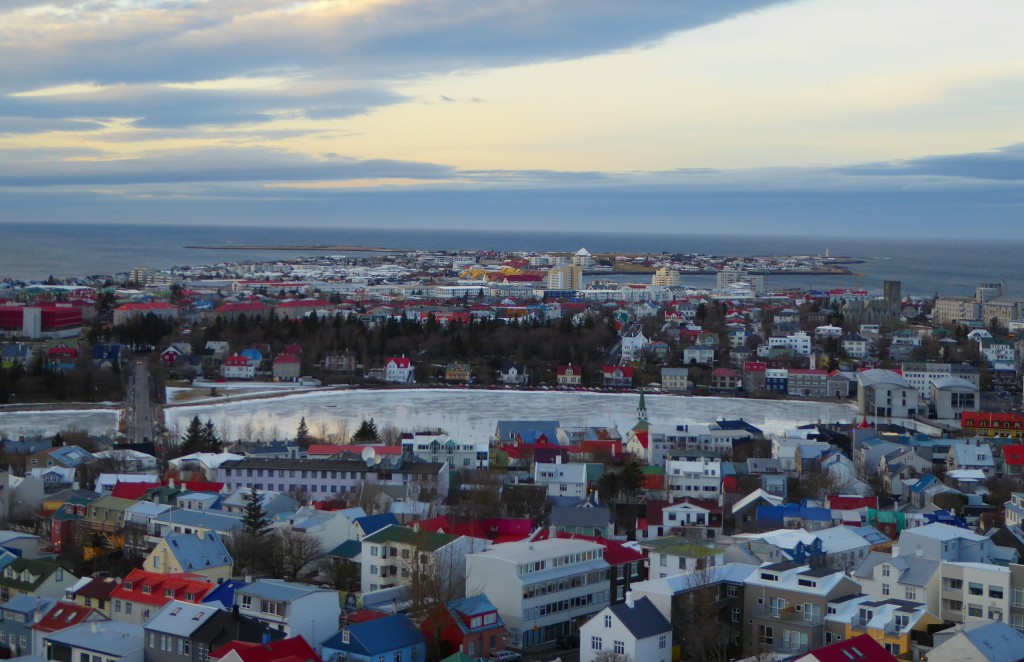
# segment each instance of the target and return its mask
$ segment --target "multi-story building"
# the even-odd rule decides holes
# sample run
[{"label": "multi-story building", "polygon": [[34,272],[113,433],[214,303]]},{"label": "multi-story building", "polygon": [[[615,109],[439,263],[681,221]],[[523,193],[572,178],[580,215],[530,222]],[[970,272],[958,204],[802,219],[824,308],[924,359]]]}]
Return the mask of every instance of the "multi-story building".
[{"label": "multi-story building", "polygon": [[790,368],[788,372],[787,393],[792,396],[823,398],[828,396],[828,384],[829,374],[827,370],[807,369],[798,369]]},{"label": "multi-story building", "polygon": [[968,623],[980,621],[1002,621],[1010,624],[1011,576],[1010,569],[985,563],[963,562],[942,562],[940,571],[942,596],[938,615],[943,619],[957,623]]},{"label": "multi-story building", "polygon": [[249,616],[290,637],[300,636],[317,650],[322,642],[337,632],[341,610],[338,592],[307,585],[271,579],[261,579],[235,590],[234,603],[241,616]]},{"label": "multi-story building", "polygon": [[496,607],[509,632],[511,647],[516,648],[529,648],[575,632],[582,623],[609,604],[609,565],[604,558],[604,547],[591,541],[555,538],[546,540],[528,540],[494,545],[484,552],[466,556],[467,573],[466,586],[467,593],[485,593]]},{"label": "multi-story building", "polygon": [[904,378],[894,371],[878,369],[871,369],[857,373],[858,387],[857,396],[859,409],[862,414],[878,417],[909,418],[917,414],[919,409],[919,394]]},{"label": "multi-story building", "polygon": [[749,285],[755,294],[763,294],[765,291],[765,276],[761,274],[756,274],[740,269],[726,268],[719,271],[716,275],[716,289],[724,290],[736,284],[743,283]]},{"label": "multi-story building", "polygon": [[662,367],[661,370],[661,380],[662,388],[669,391],[688,391],[691,385],[689,378],[689,372],[687,368]]},{"label": "multi-story building", "polygon": [[961,296],[945,296],[936,298],[933,306],[932,317],[933,322],[940,325],[957,325],[967,321],[981,320],[981,305],[975,297]]},{"label": "multi-story building", "polygon": [[799,331],[783,337],[772,337],[768,338],[767,349],[789,349],[797,356],[810,356],[812,348],[812,338],[809,334]]},{"label": "multi-story building", "polygon": [[892,556],[879,552],[872,552],[856,569],[852,576],[861,584],[863,593],[873,600],[882,601],[889,599],[906,600],[924,605],[934,614],[938,614],[941,600],[940,561],[915,555],[905,556]]},{"label": "multi-story building", "polygon": [[665,478],[665,486],[671,498],[678,498],[689,496],[704,500],[717,500],[722,492],[722,481],[721,462],[720,458],[703,457],[693,460],[682,459],[678,460],[670,459],[666,461]]},{"label": "multi-story building", "polygon": [[824,620],[828,610],[828,603],[847,596],[857,595],[860,591],[859,584],[841,572],[826,568],[816,568],[796,563],[780,563],[762,566],[744,582],[744,596],[743,619],[744,627],[743,646],[745,655],[754,655],[766,651],[780,652],[793,655],[800,654],[824,645]]},{"label": "multi-story building", "polygon": [[825,619],[825,645],[864,635],[868,635],[888,652],[904,659],[921,660],[932,645],[931,632],[944,622],[922,605],[893,598],[880,600],[865,596],[859,596],[852,599],[844,599],[828,605],[828,613]]},{"label": "multi-story building", "polygon": [[402,438],[402,451],[422,461],[441,464],[446,462],[451,470],[468,469],[486,469],[488,465],[488,455],[489,451],[487,443],[470,443],[457,441],[445,434],[421,433],[415,433],[411,438]]},{"label": "multi-story building", "polygon": [[592,484],[598,479],[603,468],[601,464],[591,463],[563,463],[560,455],[555,457],[555,462],[549,463],[536,462],[534,466],[534,480],[537,485],[543,485],[547,487],[549,497],[570,497],[580,499],[588,495]]},{"label": "multi-story building", "polygon": [[136,569],[131,572],[118,587],[111,592],[112,606],[111,616],[113,620],[141,625],[146,623],[153,615],[168,603],[175,600],[198,604],[217,585],[198,575],[182,574],[171,575],[154,573]]},{"label": "multi-story building", "polygon": [[662,578],[678,574],[687,574],[706,570],[724,564],[724,551],[712,544],[707,544],[675,536],[668,536],[643,541],[640,546],[647,551],[649,563],[648,575],[652,578]]},{"label": "multi-story building", "polygon": [[558,366],[557,371],[557,381],[559,387],[577,387],[582,385],[582,367],[570,365]]},{"label": "multi-story building", "polygon": [[680,282],[679,278],[680,276],[679,271],[668,266],[663,266],[657,268],[652,278],[652,285],[666,287],[674,287],[678,286]]},{"label": "multi-story building", "polygon": [[903,362],[901,373],[907,383],[926,399],[931,399],[930,386],[932,382],[948,377],[957,377],[965,380],[973,384],[977,387],[980,383],[978,369],[972,366],[959,364],[924,362]]},{"label": "multi-story building", "polygon": [[447,463],[419,462],[399,456],[378,456],[381,461],[372,465],[360,460],[343,460],[246,459],[225,462],[218,469],[218,480],[230,491],[246,488],[273,489],[283,492],[295,492],[304,491],[312,497],[321,499],[340,494],[356,493],[366,484],[407,486],[411,498],[443,499],[447,497],[449,484],[449,468]]},{"label": "multi-story building", "polygon": [[401,357],[390,357],[386,359],[384,370],[384,381],[391,383],[412,383],[414,380],[413,376],[414,368],[409,358],[403,356]]},{"label": "multi-story building", "polygon": [[553,268],[548,271],[545,278],[545,284],[547,289],[552,290],[569,290],[574,291],[582,289],[582,276],[583,268],[575,264],[567,264],[562,266]]},{"label": "multi-story building", "polygon": [[1011,437],[1017,439],[1024,439],[1024,415],[1013,413],[966,411],[960,414],[961,427],[964,433],[969,436],[995,437],[1000,436]]},{"label": "multi-story building", "polygon": [[489,540],[414,529],[403,526],[390,525],[363,538],[361,542],[362,547],[361,580],[363,590],[371,592],[401,585],[417,584],[425,577],[441,577],[460,593],[465,576],[465,559],[467,554],[482,551],[491,544]]}]

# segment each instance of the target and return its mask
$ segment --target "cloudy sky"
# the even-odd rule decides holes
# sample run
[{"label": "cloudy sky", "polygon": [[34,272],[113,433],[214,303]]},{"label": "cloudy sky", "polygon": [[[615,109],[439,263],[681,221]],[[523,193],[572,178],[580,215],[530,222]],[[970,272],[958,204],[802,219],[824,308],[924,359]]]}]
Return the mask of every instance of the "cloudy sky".
[{"label": "cloudy sky", "polygon": [[484,227],[497,220],[504,228],[843,234],[1024,235],[1024,39],[1024,3],[1016,0],[512,0],[3,0],[0,4],[0,222],[117,221]]}]

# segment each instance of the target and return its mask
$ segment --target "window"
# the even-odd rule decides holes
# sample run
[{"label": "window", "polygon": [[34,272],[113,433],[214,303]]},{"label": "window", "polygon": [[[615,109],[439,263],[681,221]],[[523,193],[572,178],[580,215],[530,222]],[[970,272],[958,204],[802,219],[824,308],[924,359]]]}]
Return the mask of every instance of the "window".
[{"label": "window", "polygon": [[773,633],[773,628],[770,626],[758,625],[758,643],[763,646],[774,646]]},{"label": "window", "polygon": [[905,588],[905,599],[912,601],[916,601],[916,590],[912,588]]},{"label": "window", "polygon": [[661,635],[659,638],[659,649],[665,649],[667,646],[667,639],[666,635]]},{"label": "window", "polygon": [[607,628],[611,628],[612,626],[612,619],[611,615],[605,615],[604,620],[604,627]]},{"label": "window", "polygon": [[972,604],[968,603],[968,616],[980,618],[983,617],[983,610],[980,605]]},{"label": "window", "polygon": [[252,595],[241,595],[241,607],[244,609],[251,609],[252,605]]},{"label": "window", "polygon": [[896,643],[885,643],[884,647],[886,651],[895,656],[900,655],[901,651],[900,644]]},{"label": "window", "polygon": [[731,618],[731,622],[736,623],[740,622],[741,614],[741,608],[732,608],[730,616]]},{"label": "window", "polygon": [[125,614],[127,615],[131,615],[132,613],[132,604],[134,603],[129,602],[125,602],[124,607],[125,605]]},{"label": "window", "polygon": [[889,596],[890,594],[890,588],[889,584],[882,584],[882,595],[885,596]]},{"label": "window", "polygon": [[1024,589],[1012,588],[1011,591],[1011,606],[1024,607]]},{"label": "window", "polygon": [[591,649],[597,651],[602,651],[602,641],[601,637],[592,636],[591,645]]},{"label": "window", "polygon": [[989,598],[1002,599],[1004,595],[1003,588],[998,586],[988,585]]},{"label": "window", "polygon": [[984,585],[980,583],[970,582],[969,585],[969,594],[973,596],[982,596],[984,593]]},{"label": "window", "polygon": [[948,588],[955,590],[962,590],[963,584],[962,580],[958,579],[948,579]]},{"label": "window", "polygon": [[114,603],[114,609],[115,613],[120,613],[121,611],[121,604],[122,604],[120,600],[115,600]]},{"label": "window", "polygon": [[896,629],[900,631],[906,628],[909,623],[909,616],[904,614],[896,614],[894,618],[894,624]]},{"label": "window", "polygon": [[180,638],[177,641],[177,651],[179,655],[190,655],[190,641],[186,639]]},{"label": "window", "polygon": [[885,577],[889,577],[890,575],[890,566],[887,564],[883,564],[882,567],[882,576]]},{"label": "window", "polygon": [[614,653],[618,655],[625,655],[625,649],[624,642],[620,641],[614,641]]},{"label": "window", "polygon": [[272,615],[281,615],[281,604],[277,602],[264,600],[261,603],[261,613]]}]

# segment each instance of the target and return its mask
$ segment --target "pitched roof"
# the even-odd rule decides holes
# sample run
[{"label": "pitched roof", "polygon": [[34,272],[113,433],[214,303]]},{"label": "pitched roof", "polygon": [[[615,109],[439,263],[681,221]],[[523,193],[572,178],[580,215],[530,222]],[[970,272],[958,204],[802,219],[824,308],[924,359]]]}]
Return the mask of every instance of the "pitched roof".
[{"label": "pitched roof", "polygon": [[1012,627],[1002,622],[992,622],[965,626],[963,634],[986,660],[993,662],[1017,662],[1024,657],[1024,635]]},{"label": "pitched roof", "polygon": [[211,660],[218,660],[233,651],[240,657],[243,662],[268,662],[307,661],[320,662],[320,658],[312,647],[301,637],[297,636],[265,644],[233,641],[213,651],[209,655]]},{"label": "pitched roof", "polygon": [[220,610],[212,605],[198,605],[193,603],[173,600],[157,611],[145,625],[147,630],[187,637],[200,627]]},{"label": "pitched roof", "polygon": [[895,662],[897,658],[887,651],[868,634],[864,634],[819,648],[810,652],[805,659],[815,659],[821,662],[886,662],[891,661]]},{"label": "pitched roof", "polygon": [[379,530],[371,535],[364,537],[363,542],[380,543],[393,542],[411,545],[415,545],[417,549],[435,551],[449,544],[460,537],[458,536],[424,530],[418,531],[405,526],[391,525]]},{"label": "pitched roof", "polygon": [[402,648],[424,644],[426,638],[404,614],[400,613],[381,618],[352,624],[348,627],[349,639],[348,643],[343,643],[344,630],[337,633],[322,643],[323,648],[345,651],[366,656],[376,655]]},{"label": "pitched roof", "polygon": [[232,564],[233,560],[220,538],[217,534],[211,531],[200,537],[194,533],[176,533],[170,532],[164,536],[167,548],[174,557],[183,571],[188,572]]},{"label": "pitched roof", "polygon": [[648,597],[645,596],[635,601],[632,608],[626,602],[614,605],[608,608],[612,613],[630,632],[636,639],[642,639],[670,632],[672,627],[669,622],[654,605]]}]

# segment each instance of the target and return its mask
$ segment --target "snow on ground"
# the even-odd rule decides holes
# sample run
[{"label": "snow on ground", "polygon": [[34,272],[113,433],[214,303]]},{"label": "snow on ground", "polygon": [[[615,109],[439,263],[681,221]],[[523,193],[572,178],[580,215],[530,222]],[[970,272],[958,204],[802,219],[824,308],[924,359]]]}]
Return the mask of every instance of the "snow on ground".
[{"label": "snow on ground", "polygon": [[118,428],[120,412],[116,410],[49,410],[47,411],[0,411],[0,437],[16,439],[20,436],[51,436],[62,430],[76,428],[92,434],[115,435]]},{"label": "snow on ground", "polygon": [[[286,395],[279,398],[174,407],[164,410],[169,430],[184,430],[193,416],[211,420],[229,437],[235,437],[246,427],[255,439],[291,438],[303,416],[313,434],[346,432],[349,437],[363,419],[373,418],[379,429],[391,424],[402,430],[440,428],[457,438],[469,441],[486,441],[500,419],[555,419],[568,426],[586,425],[595,426],[616,425],[624,434],[636,421],[637,393],[616,394],[545,391],[493,391],[449,389],[405,390],[350,390]],[[687,397],[647,394],[648,420],[653,424],[709,422],[719,418],[742,418],[770,433],[780,433],[797,425],[820,421],[851,422],[856,410],[849,404],[705,397]]]}]

